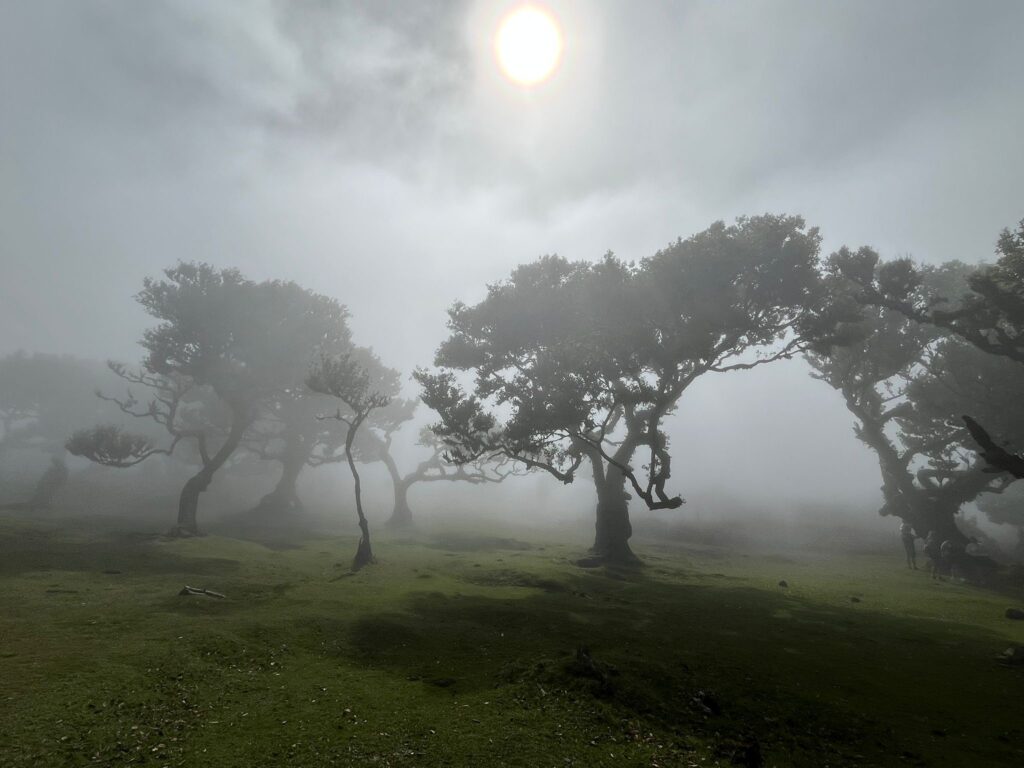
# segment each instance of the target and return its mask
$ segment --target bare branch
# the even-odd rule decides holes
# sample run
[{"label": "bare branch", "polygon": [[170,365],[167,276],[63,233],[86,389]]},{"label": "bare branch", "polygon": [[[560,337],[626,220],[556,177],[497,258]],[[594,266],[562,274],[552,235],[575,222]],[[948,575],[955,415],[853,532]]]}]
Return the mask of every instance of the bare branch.
[{"label": "bare branch", "polygon": [[971,435],[981,448],[980,454],[991,466],[996,471],[1007,471],[1016,478],[1024,478],[1024,457],[1012,453],[997,444],[991,437],[988,432],[973,419],[966,415],[962,417]]}]

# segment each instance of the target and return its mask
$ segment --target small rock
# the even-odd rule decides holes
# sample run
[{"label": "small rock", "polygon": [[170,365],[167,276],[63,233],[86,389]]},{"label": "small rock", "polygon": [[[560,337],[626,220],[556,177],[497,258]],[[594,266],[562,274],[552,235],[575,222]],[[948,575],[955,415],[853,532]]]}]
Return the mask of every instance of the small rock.
[{"label": "small rock", "polygon": [[1006,608],[1005,616],[1007,619],[1016,620],[1024,620],[1024,610],[1017,608],[1011,608]]},{"label": "small rock", "polygon": [[786,580],[781,580],[778,582],[778,586],[782,588],[788,588],[788,584]]}]

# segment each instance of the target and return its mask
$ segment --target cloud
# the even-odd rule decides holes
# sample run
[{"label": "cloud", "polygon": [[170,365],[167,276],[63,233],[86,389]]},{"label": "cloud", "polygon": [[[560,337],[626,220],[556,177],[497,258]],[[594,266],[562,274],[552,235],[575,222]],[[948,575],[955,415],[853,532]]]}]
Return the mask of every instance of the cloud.
[{"label": "cloud", "polygon": [[[402,370],[428,362],[444,333],[445,309],[454,299],[473,300],[517,263],[554,251],[571,258],[598,258],[608,249],[635,260],[718,219],[766,211],[800,213],[823,230],[827,250],[848,241],[933,260],[988,258],[998,230],[1021,217],[1018,188],[1024,165],[1024,103],[1020,100],[1018,30],[1024,26],[1024,4],[1007,2],[603,3],[551,0],[566,30],[565,63],[549,84],[528,92],[504,81],[491,61],[490,35],[505,4],[440,0],[362,3],[259,1],[243,3],[106,1],[7,3],[0,10],[0,247],[0,354],[19,348],[131,359],[146,319],[131,300],[142,279],[181,258],[237,266],[255,278],[292,278],[349,304],[357,337]],[[794,450],[817,439],[857,455],[859,486],[877,487],[876,472],[844,427],[849,420],[828,392],[794,366],[719,383],[688,396],[695,430],[717,437],[705,456],[719,455],[744,428],[743,420],[726,423],[714,394],[800,403],[836,414],[780,436]],[[790,456],[766,457],[756,483],[793,466]],[[732,478],[731,470],[712,461],[697,474]],[[685,432],[675,437],[683,452],[696,451]]]}]

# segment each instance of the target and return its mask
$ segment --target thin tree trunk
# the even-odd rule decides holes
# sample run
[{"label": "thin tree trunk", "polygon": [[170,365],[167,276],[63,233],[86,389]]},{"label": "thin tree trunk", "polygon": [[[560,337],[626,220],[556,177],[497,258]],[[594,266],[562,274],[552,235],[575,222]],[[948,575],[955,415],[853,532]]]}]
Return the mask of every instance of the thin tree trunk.
[{"label": "thin tree trunk", "polygon": [[354,481],[354,490],[358,522],[361,532],[361,536],[352,565],[353,571],[358,570],[366,565],[374,563],[375,559],[372,552],[368,522],[364,514],[361,501],[361,482],[352,453],[352,446],[356,431],[362,420],[358,419],[350,426],[346,440],[345,448],[346,456]]}]

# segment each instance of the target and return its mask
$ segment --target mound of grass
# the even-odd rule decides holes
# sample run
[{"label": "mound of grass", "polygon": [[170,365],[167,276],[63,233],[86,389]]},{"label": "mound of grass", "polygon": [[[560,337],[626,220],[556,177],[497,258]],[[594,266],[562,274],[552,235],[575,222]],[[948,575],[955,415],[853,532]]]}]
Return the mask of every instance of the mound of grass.
[{"label": "mound of grass", "polygon": [[[647,566],[630,572],[575,568],[576,548],[555,542],[471,546],[456,538],[452,548],[379,538],[377,564],[351,576],[346,568],[354,540],[320,538],[285,549],[213,536],[176,542],[0,520],[0,765],[409,766],[884,766],[888,765],[1013,766],[1024,764],[1024,728],[1020,721],[1024,672],[995,660],[1009,645],[1024,643],[1024,625],[1004,618],[1008,598],[906,572],[898,558],[848,557],[839,560],[757,557],[700,549],[640,548]],[[177,595],[184,584],[224,592],[226,599]]]}]

